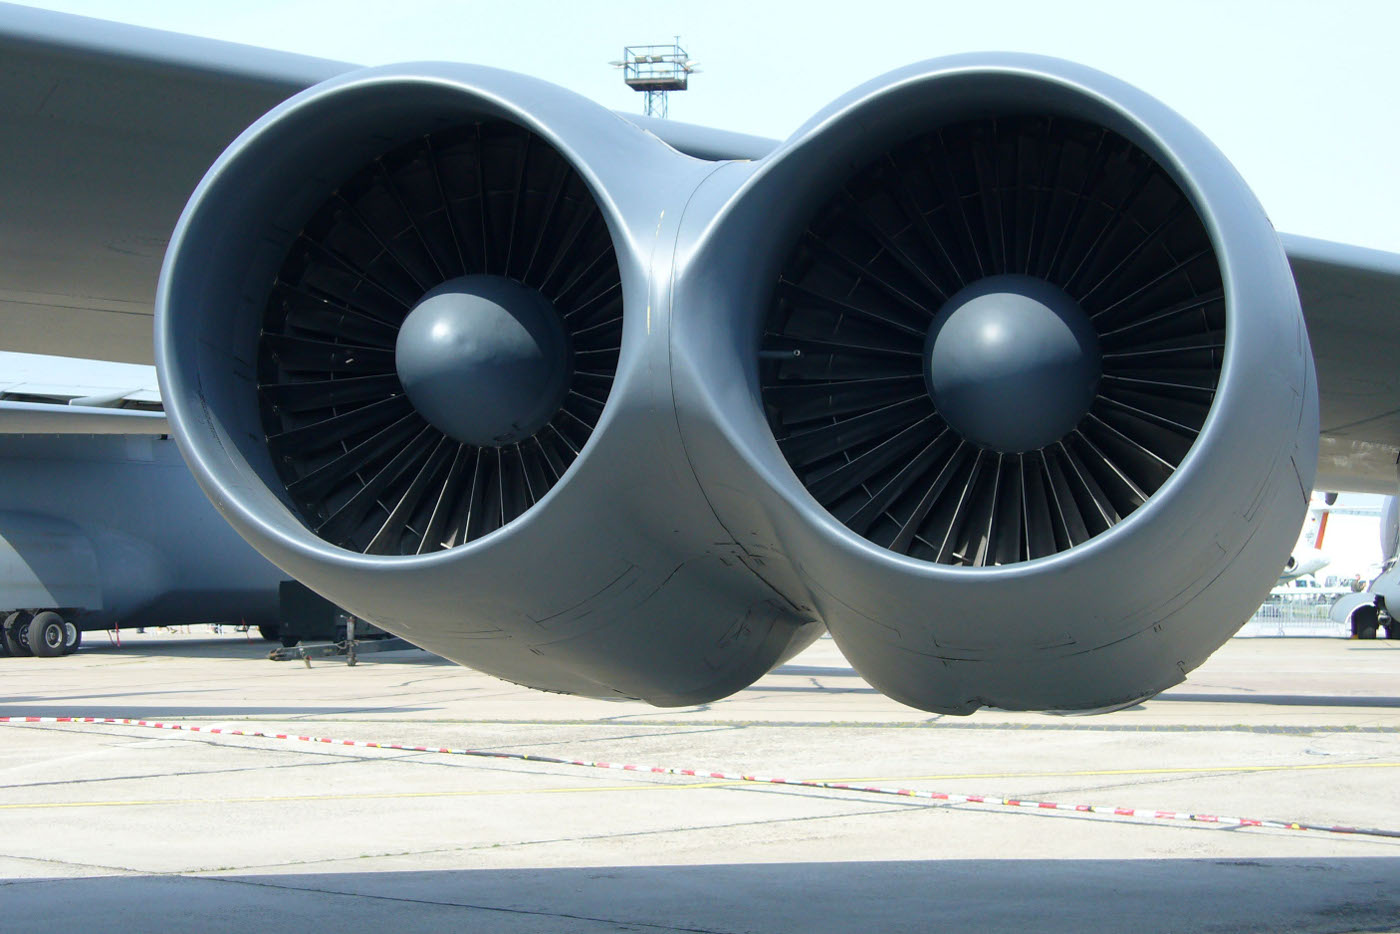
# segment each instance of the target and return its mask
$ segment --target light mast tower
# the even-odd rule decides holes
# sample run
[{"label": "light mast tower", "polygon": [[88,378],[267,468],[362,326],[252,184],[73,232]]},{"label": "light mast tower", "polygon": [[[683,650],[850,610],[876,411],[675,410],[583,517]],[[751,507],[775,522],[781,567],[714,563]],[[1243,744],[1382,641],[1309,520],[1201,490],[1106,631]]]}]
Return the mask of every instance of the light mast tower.
[{"label": "light mast tower", "polygon": [[673,44],[625,46],[622,60],[610,63],[615,67],[622,68],[625,83],[634,90],[645,93],[645,115],[665,119],[669,113],[668,94],[672,91],[683,91],[687,89],[689,76],[697,71],[697,63],[691,61],[676,36]]}]

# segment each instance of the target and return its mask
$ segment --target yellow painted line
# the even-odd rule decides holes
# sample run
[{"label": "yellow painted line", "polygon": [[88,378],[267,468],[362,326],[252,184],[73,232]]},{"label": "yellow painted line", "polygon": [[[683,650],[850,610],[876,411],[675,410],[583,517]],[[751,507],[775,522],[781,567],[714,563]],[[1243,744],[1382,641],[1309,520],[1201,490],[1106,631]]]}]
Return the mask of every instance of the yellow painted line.
[{"label": "yellow painted line", "polygon": [[140,800],[132,799],[97,801],[67,801],[0,804],[0,810],[155,806],[279,803],[348,800],[434,798],[445,797],[498,796],[595,792],[690,790],[749,783],[738,781],[719,781],[715,782],[679,784],[643,783],[615,786],[560,787],[532,789],[505,789],[384,793],[363,793],[250,797],[228,797],[197,799],[162,799]]},{"label": "yellow painted line", "polygon": [[1054,771],[985,773],[958,773],[897,777],[828,779],[822,781],[849,783],[928,781],[945,781],[965,779],[1026,779],[1048,777],[1079,777],[1178,774],[1235,773],[1372,768],[1400,768],[1400,762],[1353,762],[1347,763],[1288,764],[1253,766],[1213,766],[1134,769]]}]

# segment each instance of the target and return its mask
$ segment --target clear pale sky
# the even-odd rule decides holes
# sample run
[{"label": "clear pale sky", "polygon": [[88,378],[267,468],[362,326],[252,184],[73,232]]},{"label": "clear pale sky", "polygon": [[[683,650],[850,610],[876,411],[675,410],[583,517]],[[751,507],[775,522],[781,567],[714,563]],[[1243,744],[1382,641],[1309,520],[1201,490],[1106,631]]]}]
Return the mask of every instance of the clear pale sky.
[{"label": "clear pale sky", "polygon": [[1203,129],[1239,168],[1280,230],[1400,252],[1400,107],[1400,3],[1395,0],[1181,0],[1149,3],[1054,0],[959,2],[892,0],[758,2],[734,0],[549,2],[537,0],[29,0],[28,5],[365,64],[415,60],[458,60],[515,69],[564,85],[615,109],[640,111],[642,102],[610,65],[625,45],[669,41],[676,33],[702,70],[687,92],[672,95],[671,118],[783,138],[833,97],[869,78],[910,62],[958,52],[1005,49],[1057,55],[1105,70],[1161,98]]}]

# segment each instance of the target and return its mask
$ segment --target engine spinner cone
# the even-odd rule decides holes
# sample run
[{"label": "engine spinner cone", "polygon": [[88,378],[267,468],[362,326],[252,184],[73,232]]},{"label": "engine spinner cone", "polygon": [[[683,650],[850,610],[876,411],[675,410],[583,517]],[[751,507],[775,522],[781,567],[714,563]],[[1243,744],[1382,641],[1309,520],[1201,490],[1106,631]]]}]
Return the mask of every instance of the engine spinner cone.
[{"label": "engine spinner cone", "polygon": [[543,428],[559,409],[567,392],[572,369],[568,337],[560,314],[538,290],[502,276],[478,274],[453,278],[428,291],[404,320],[395,345],[395,366],[404,390],[419,413],[443,433],[461,442],[486,447],[518,443]]},{"label": "engine spinner cone", "polygon": [[1075,428],[1090,409],[1102,371],[1096,332],[1086,313],[1070,295],[1049,282],[1028,275],[1006,274],[981,278],[950,297],[933,320],[925,344],[925,380],[936,407],[951,427],[965,438],[985,448],[1005,453],[1035,451],[1059,440]]}]

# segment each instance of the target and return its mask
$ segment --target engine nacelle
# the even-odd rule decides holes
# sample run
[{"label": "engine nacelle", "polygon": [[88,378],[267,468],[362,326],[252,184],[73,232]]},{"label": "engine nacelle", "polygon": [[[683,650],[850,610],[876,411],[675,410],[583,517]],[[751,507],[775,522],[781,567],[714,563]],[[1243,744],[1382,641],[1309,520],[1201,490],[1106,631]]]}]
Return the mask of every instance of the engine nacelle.
[{"label": "engine nacelle", "polygon": [[544,689],[673,705],[705,702],[744,687],[821,632],[744,567],[705,502],[681,449],[668,383],[665,271],[679,213],[667,213],[709,168],[583,98],[543,82],[490,69],[437,65],[366,70],[313,87],[272,111],[232,144],[198,187],[172,238],[158,293],[157,354],[167,411],[196,478],[236,529],[274,563],[340,605],[432,651],[506,679]]},{"label": "engine nacelle", "polygon": [[672,335],[678,400],[687,450],[716,513],[768,578],[825,622],[852,664],[878,689],[917,708],[954,713],[997,708],[1088,710],[1121,707],[1177,683],[1235,631],[1268,593],[1303,521],[1315,467],[1319,420],[1311,354],[1289,266],[1269,221],[1233,168],[1199,132],[1154,99],[1104,74],[1059,61],[1024,55],[975,55],[925,63],[876,80],[834,103],[765,160],[711,175],[692,204]]},{"label": "engine nacelle", "polygon": [[1305,547],[1296,547],[1289,555],[1279,576],[1279,580],[1290,580],[1319,571],[1330,563],[1330,558],[1324,553],[1315,548]]},{"label": "engine nacelle", "polygon": [[239,137],[200,184],[172,239],[157,299],[157,354],[168,415],[198,480],[237,529],[274,563],[353,612],[459,662],[534,687],[676,705],[711,700],[743,687],[828,627],[861,674],[896,699],[926,709],[1102,709],[1126,704],[1176,683],[1248,617],[1272,584],[1300,526],[1316,462],[1317,406],[1307,339],[1286,257],[1261,209],[1225,159],[1194,129],[1153,99],[1095,71],[1044,58],[983,55],[919,64],[852,91],[766,157],[717,164],[689,157],[584,99],[539,81],[488,69],[436,64],[373,69],[337,78],[289,100]]}]

